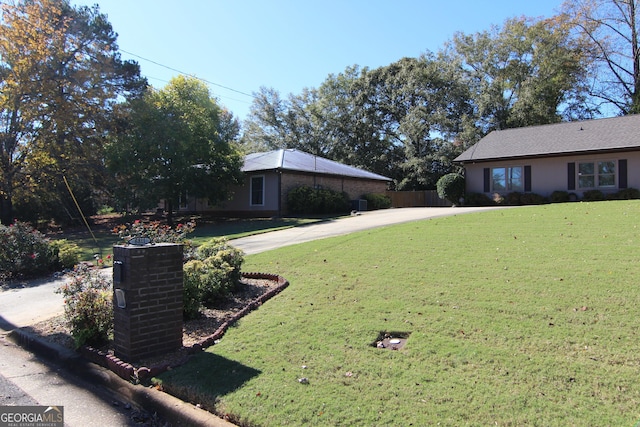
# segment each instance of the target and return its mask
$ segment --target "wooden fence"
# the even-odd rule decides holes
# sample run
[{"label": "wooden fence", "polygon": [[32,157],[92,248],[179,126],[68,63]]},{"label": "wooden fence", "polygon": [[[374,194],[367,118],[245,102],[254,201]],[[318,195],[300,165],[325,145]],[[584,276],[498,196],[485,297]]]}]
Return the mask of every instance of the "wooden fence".
[{"label": "wooden fence", "polygon": [[428,190],[426,191],[388,191],[384,194],[391,198],[392,207],[396,208],[407,207],[450,207],[451,203],[446,200],[441,199],[438,195],[436,190]]}]

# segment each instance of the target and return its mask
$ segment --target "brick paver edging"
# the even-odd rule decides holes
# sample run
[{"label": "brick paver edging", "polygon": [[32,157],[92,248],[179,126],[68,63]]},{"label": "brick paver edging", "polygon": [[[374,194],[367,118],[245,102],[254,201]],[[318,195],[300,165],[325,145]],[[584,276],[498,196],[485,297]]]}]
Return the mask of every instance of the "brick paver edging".
[{"label": "brick paver edging", "polygon": [[[283,277],[275,274],[254,272],[246,273],[242,272],[242,277],[250,279],[265,279],[277,281],[277,286],[252,301],[244,308],[238,312],[230,319],[224,322],[214,333],[186,349],[190,355],[202,351],[211,346],[221,339],[231,325],[255,309],[287,287],[290,283]],[[81,354],[90,361],[110,370],[123,379],[129,381],[145,381],[169,369],[170,365],[161,365],[149,367],[135,367],[131,364],[120,359],[115,356],[89,346],[83,346],[80,350]]]}]

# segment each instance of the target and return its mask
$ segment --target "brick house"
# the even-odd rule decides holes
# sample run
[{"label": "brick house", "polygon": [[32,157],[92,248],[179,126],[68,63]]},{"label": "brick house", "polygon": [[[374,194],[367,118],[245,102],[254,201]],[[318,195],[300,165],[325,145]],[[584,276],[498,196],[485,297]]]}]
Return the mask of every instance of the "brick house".
[{"label": "brick house", "polygon": [[547,197],[554,191],[566,191],[582,198],[584,191],[599,190],[605,194],[612,193],[628,188],[640,189],[640,115],[627,116],[493,131],[454,160],[465,168],[466,193],[498,194],[503,195],[511,192],[534,193]]},{"label": "brick house", "polygon": [[281,149],[246,155],[242,170],[244,174],[244,184],[233,189],[233,198],[216,206],[209,206],[206,200],[187,200],[186,204],[180,206],[180,211],[205,212],[230,216],[253,217],[283,216],[287,214],[287,195],[289,190],[304,185],[316,188],[324,188],[347,193],[351,200],[360,199],[363,194],[384,194],[391,179],[362,169],[346,165],[294,149]]}]

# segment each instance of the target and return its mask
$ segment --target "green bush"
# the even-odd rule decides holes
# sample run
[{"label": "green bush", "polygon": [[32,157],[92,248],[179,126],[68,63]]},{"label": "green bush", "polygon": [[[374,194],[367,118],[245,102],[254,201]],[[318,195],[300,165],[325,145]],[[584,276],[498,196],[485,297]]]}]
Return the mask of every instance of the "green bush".
[{"label": "green bush", "polygon": [[194,254],[194,258],[188,261],[184,266],[184,294],[183,298],[184,308],[184,314],[186,318],[192,318],[196,316],[203,305],[210,306],[214,304],[222,297],[234,290],[241,278],[241,266],[244,260],[243,252],[229,244],[225,238],[214,238],[197,248]]},{"label": "green bush", "polygon": [[605,196],[603,192],[599,190],[588,190],[583,193],[583,200],[586,201],[601,201],[606,200]]},{"label": "green bush", "polygon": [[183,314],[185,319],[193,319],[197,317],[202,307],[203,296],[202,281],[200,277],[201,272],[204,268],[203,262],[198,260],[191,260],[184,264],[183,271]]},{"label": "green bush", "polygon": [[48,239],[43,234],[36,230],[26,223],[17,221],[9,226],[0,225],[0,266],[0,279],[8,279],[18,277],[34,277],[52,271],[56,260]]},{"label": "green bush", "polygon": [[550,196],[550,201],[553,203],[565,203],[571,201],[570,196],[568,192],[566,191],[562,191],[558,190],[553,192],[552,192]]},{"label": "green bush", "polygon": [[623,189],[613,194],[609,197],[610,199],[619,200],[623,200],[640,199],[640,190],[633,188],[626,188],[628,189]]},{"label": "green bush", "polygon": [[521,199],[522,194],[518,192],[512,192],[505,195],[502,203],[506,205],[513,206],[517,206],[522,204]]},{"label": "green bush", "polygon": [[99,269],[83,264],[78,264],[71,273],[67,275],[68,281],[55,292],[63,293],[65,306],[65,317],[70,326],[72,335],[77,348],[84,345],[99,346],[106,344],[113,329],[113,298],[110,279],[101,274]]},{"label": "green bush", "polygon": [[308,186],[301,186],[288,191],[287,200],[288,207],[291,213],[296,214],[332,214],[345,213],[350,210],[350,202],[347,193],[326,189],[314,189]]},{"label": "green bush", "polygon": [[50,242],[50,244],[54,259],[55,270],[63,270],[72,269],[79,262],[82,250],[77,244],[69,242],[65,239],[61,239]]},{"label": "green bush", "polygon": [[465,189],[465,179],[461,174],[455,173],[450,173],[441,177],[436,184],[438,196],[442,199],[448,200],[450,202],[454,205],[460,204],[460,199],[463,197]]},{"label": "green bush", "polygon": [[548,199],[545,197],[535,193],[522,193],[520,196],[520,203],[523,205],[538,205],[548,203]]},{"label": "green bush", "polygon": [[364,194],[361,198],[367,201],[367,210],[371,210],[386,209],[390,208],[392,203],[390,197],[383,194],[378,194],[373,193],[369,194]]},{"label": "green bush", "polygon": [[467,193],[464,198],[464,204],[467,206],[491,206],[496,204],[490,197],[483,193]]}]

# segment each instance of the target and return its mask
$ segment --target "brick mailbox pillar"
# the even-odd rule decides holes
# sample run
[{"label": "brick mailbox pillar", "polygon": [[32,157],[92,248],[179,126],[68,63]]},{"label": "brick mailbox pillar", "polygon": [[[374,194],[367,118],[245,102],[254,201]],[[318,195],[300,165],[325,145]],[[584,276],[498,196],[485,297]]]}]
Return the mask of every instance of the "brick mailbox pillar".
[{"label": "brick mailbox pillar", "polygon": [[183,310],[183,246],[179,244],[166,244],[121,245],[114,246],[113,286],[114,294],[114,348],[116,356],[128,361],[133,361],[175,350],[182,346]]}]

